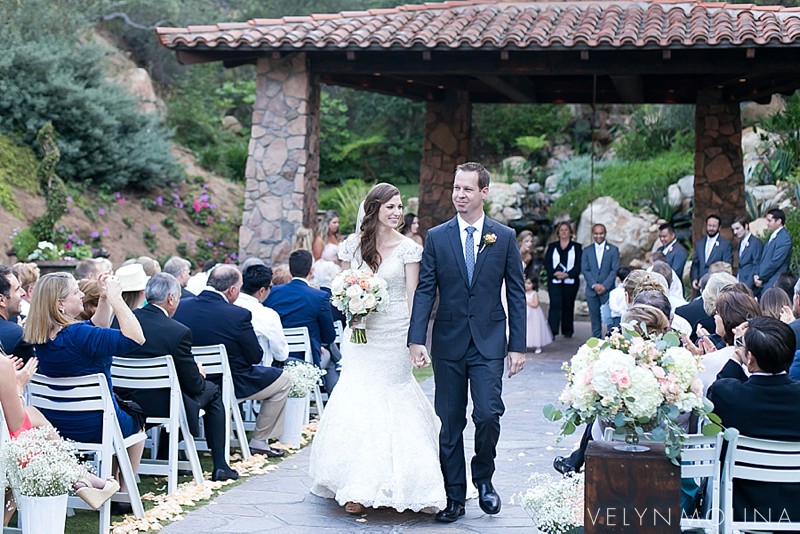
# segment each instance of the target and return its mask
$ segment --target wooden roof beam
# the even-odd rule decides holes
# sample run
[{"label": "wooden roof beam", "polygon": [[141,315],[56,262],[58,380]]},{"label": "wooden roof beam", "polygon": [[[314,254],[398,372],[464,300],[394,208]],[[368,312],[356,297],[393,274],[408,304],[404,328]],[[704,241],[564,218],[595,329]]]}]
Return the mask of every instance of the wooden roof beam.
[{"label": "wooden roof beam", "polygon": [[633,104],[639,104],[644,103],[644,88],[643,81],[641,76],[609,76],[612,82],[616,88],[623,102]]},{"label": "wooden roof beam", "polygon": [[533,83],[526,79],[528,87],[520,87],[519,85],[524,85],[524,81],[520,84],[518,84],[516,79],[512,80],[508,78],[495,76],[478,76],[477,78],[482,82],[496,91],[502,94],[514,102],[521,103],[536,103],[535,91],[530,91],[534,88]]}]

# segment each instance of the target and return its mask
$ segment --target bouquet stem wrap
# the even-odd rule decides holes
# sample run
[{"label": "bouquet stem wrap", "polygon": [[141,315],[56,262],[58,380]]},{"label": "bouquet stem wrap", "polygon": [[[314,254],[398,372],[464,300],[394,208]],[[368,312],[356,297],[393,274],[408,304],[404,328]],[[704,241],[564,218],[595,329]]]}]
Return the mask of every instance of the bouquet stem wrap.
[{"label": "bouquet stem wrap", "polygon": [[350,341],[355,344],[367,344],[366,329],[366,316],[354,316],[350,324],[352,331]]}]

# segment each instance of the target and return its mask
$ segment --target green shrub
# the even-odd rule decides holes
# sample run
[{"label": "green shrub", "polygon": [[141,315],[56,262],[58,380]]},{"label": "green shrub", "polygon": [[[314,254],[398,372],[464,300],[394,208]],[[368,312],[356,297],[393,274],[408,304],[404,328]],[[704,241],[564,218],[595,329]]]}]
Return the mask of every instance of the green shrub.
[{"label": "green shrub", "polygon": [[17,218],[24,217],[16,201],[16,192],[21,189],[30,193],[34,193],[38,191],[36,172],[39,164],[34,153],[30,148],[16,145],[10,137],[0,135],[0,206]]},{"label": "green shrub", "polygon": [[517,146],[517,139],[521,137],[543,135],[552,138],[564,132],[569,121],[569,113],[565,106],[542,104],[478,104],[473,106],[472,116],[473,134],[473,150],[478,157],[484,159],[494,159],[505,156]]},{"label": "green shrub", "polygon": [[322,191],[319,198],[319,210],[334,210],[338,212],[340,219],[341,233],[345,235],[354,231],[358,210],[360,203],[366,196],[371,186],[363,181],[356,179],[350,179],[340,186]]},{"label": "green shrub", "polygon": [[612,163],[600,170],[601,177],[596,180],[591,193],[589,183],[584,183],[569,191],[557,199],[550,208],[551,217],[567,212],[571,218],[576,220],[591,201],[602,196],[611,196],[623,207],[634,212],[647,205],[647,199],[643,199],[643,192],[648,192],[656,188],[664,191],[671,184],[676,182],[682,177],[693,172],[693,153],[671,151],[665,152],[650,160],[624,163]]},{"label": "green shrub", "polygon": [[130,186],[147,189],[165,184],[180,174],[170,153],[169,132],[159,124],[157,116],[141,114],[137,109],[137,101],[120,87],[107,81],[102,66],[102,51],[91,45],[71,45],[67,42],[43,39],[8,43],[0,59],[0,131],[19,135],[23,142],[34,148],[37,131],[49,121],[58,133],[58,146],[62,154],[56,172],[67,181],[90,182],[117,190]]},{"label": "green shrub", "polygon": [[629,161],[650,159],[665,151],[675,148],[680,151],[693,150],[694,132],[694,106],[688,105],[646,105],[637,107],[631,119],[631,124],[624,134],[617,148],[617,157]]},{"label": "green shrub", "polygon": [[800,273],[800,210],[794,207],[792,207],[785,210],[786,218],[785,226],[792,240],[793,245],[790,263],[790,271],[795,274]]}]

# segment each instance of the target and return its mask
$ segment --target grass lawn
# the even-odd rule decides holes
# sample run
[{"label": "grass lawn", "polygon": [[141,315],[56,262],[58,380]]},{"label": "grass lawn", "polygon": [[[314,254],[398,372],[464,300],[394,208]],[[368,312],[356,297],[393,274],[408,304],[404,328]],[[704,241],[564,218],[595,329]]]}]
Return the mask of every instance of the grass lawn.
[{"label": "grass lawn", "polygon": [[419,383],[433,376],[433,371],[432,366],[430,366],[421,369],[415,368],[412,370],[414,376]]}]

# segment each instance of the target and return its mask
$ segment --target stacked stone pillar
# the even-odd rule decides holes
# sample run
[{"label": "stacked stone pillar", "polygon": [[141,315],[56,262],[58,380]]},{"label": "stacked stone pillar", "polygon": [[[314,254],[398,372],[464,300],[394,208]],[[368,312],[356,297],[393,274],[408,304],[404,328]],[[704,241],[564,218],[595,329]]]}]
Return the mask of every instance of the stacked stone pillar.
[{"label": "stacked stone pillar", "polygon": [[257,94],[254,108],[249,153],[245,174],[246,182],[244,209],[240,234],[240,258],[258,257],[270,264],[287,262],[297,229],[301,226],[313,227],[316,223],[318,179],[319,172],[319,81],[309,72],[305,54],[296,54],[285,58],[259,58],[257,65]]},{"label": "stacked stone pillar", "polygon": [[420,228],[423,232],[453,216],[455,212],[452,203],[451,196],[455,167],[468,161],[470,150],[471,118],[471,104],[468,93],[452,91],[448,93],[444,101],[427,103],[420,177],[420,191],[419,212]]},{"label": "stacked stone pillar", "polygon": [[698,92],[695,116],[695,166],[693,236],[694,242],[705,235],[705,218],[712,213],[720,216],[722,229],[730,237],[730,226],[735,218],[745,212],[744,175],[741,142],[741,131],[740,104],[736,101],[723,101],[722,92],[717,90]]}]

